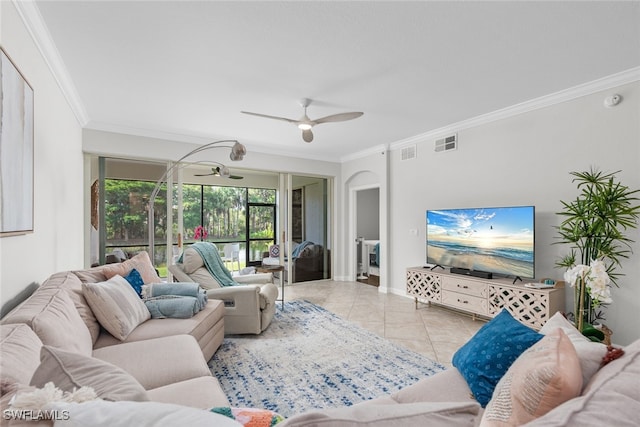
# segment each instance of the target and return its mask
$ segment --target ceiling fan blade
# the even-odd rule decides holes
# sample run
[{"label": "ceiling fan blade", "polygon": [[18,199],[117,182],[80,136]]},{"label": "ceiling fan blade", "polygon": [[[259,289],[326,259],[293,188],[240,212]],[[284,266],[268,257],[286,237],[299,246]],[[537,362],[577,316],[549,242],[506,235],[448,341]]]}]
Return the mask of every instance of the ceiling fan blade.
[{"label": "ceiling fan blade", "polygon": [[361,112],[348,112],[346,113],[341,113],[332,115],[317,119],[312,121],[314,124],[318,124],[330,122],[337,122],[351,120],[360,117],[365,113]]},{"label": "ceiling fan blade", "polygon": [[308,143],[312,142],[313,140],[313,134],[311,130],[309,129],[307,130],[303,130],[302,135],[303,140]]},{"label": "ceiling fan blade", "polygon": [[211,173],[203,174],[194,174],[194,176],[202,177],[203,176],[219,176],[220,172],[220,167],[213,167],[211,168],[212,172]]},{"label": "ceiling fan blade", "polygon": [[241,113],[265,118],[278,120],[285,121],[291,123],[297,124],[299,120],[295,120],[282,117],[268,115],[256,113],[251,112],[241,111]]}]

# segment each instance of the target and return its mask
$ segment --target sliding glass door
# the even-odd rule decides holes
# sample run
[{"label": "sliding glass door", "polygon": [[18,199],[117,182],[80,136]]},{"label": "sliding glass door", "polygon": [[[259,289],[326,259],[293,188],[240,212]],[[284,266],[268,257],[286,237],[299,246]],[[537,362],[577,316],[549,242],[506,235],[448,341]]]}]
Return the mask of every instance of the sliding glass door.
[{"label": "sliding glass door", "polygon": [[331,274],[330,203],[331,199],[330,188],[331,181],[323,177],[304,176],[300,175],[284,174],[281,182],[282,190],[284,195],[286,232],[283,239],[285,243],[286,280],[291,283],[327,279],[331,278]]}]

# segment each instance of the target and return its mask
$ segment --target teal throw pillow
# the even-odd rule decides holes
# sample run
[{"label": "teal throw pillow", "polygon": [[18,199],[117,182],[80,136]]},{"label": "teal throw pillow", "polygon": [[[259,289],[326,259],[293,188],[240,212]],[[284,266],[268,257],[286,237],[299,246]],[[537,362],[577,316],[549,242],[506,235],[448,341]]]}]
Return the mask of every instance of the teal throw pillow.
[{"label": "teal throw pillow", "polygon": [[507,310],[503,309],[499,314],[486,324],[464,345],[453,355],[453,365],[457,368],[468,384],[474,396],[481,406],[485,407],[491,398],[495,387],[514,361],[526,350],[541,339],[543,335],[515,320]]},{"label": "teal throw pillow", "polygon": [[124,278],[132,287],[136,292],[141,299],[142,297],[142,287],[144,283],[140,273],[134,267]]}]

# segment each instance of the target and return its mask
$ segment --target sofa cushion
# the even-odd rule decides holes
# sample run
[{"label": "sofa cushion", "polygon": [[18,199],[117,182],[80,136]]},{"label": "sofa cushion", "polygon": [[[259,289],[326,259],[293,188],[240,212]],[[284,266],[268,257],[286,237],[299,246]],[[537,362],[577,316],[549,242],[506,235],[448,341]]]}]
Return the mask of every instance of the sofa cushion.
[{"label": "sofa cushion", "polygon": [[89,330],[77,311],[69,293],[67,290],[51,286],[44,288],[38,288],[28,299],[2,319],[2,324],[23,323],[28,325],[45,345],[49,345],[84,355],[90,356],[92,349],[92,339]]},{"label": "sofa cushion", "polygon": [[64,351],[45,345],[41,351],[41,364],[36,370],[31,380],[31,385],[41,388],[48,382],[52,382],[55,386],[64,391],[72,391],[85,386],[93,388],[98,396],[104,400],[119,401],[123,400],[140,401],[145,401],[149,399],[145,390],[134,378],[123,370],[111,364],[98,359]]},{"label": "sofa cushion", "polygon": [[428,401],[439,402],[474,402],[475,400],[467,383],[456,368],[452,368],[435,374],[423,379],[388,396],[383,397],[382,399],[392,398],[396,403],[411,403]]},{"label": "sofa cushion", "polygon": [[318,427],[322,426],[333,427],[368,426],[366,427],[406,426],[471,427],[477,425],[477,418],[481,407],[475,402],[421,402],[419,403],[395,404],[360,404],[349,407],[312,411],[291,417],[278,425],[284,427]]},{"label": "sofa cushion", "polygon": [[77,310],[88,329],[92,338],[92,343],[95,343],[100,332],[100,325],[92,311],[88,303],[84,297],[82,289],[82,283],[77,275],[70,271],[66,271],[53,274],[42,284],[41,288],[63,288],[68,292]]},{"label": "sofa cushion", "polygon": [[541,416],[565,402],[579,395],[582,388],[582,376],[579,358],[572,343],[562,329],[555,329],[523,353],[512,365],[496,386],[491,400],[488,404],[482,418],[481,427],[505,427],[523,424]]},{"label": "sofa cushion", "polygon": [[214,376],[202,376],[195,378],[177,382],[160,387],[148,390],[148,394],[151,400],[158,402],[178,404],[186,406],[204,409],[221,406],[228,406],[229,402],[218,381]]},{"label": "sofa cushion", "polygon": [[206,359],[211,356],[220,344],[212,345],[211,338],[216,335],[217,330],[223,330],[224,326],[224,305],[222,301],[218,300],[209,300],[205,308],[191,318],[187,319],[151,319],[141,324],[131,332],[125,340],[121,341],[109,334],[102,333],[98,339],[94,347],[95,349],[124,342],[133,342],[174,335],[188,334],[193,336],[197,341],[204,354]]},{"label": "sofa cushion", "polygon": [[[203,376],[212,376],[198,344],[194,337],[189,335],[171,335],[142,341],[122,343],[114,346],[109,346],[94,350],[93,357],[108,362],[123,369],[134,377],[147,390],[186,380]],[[149,355],[153,355],[153,363],[149,363]]]},{"label": "sofa cushion", "polygon": [[115,276],[105,282],[97,283],[83,283],[83,292],[97,319],[104,328],[115,337],[121,340],[125,340],[136,327],[150,318],[149,311],[144,303],[125,279],[120,276]]},{"label": "sofa cushion", "polygon": [[554,409],[544,416],[525,425],[529,427],[543,426],[548,427],[558,427],[571,425],[580,426],[619,426],[636,425],[640,408],[640,344],[640,339],[623,348],[626,354],[601,368],[592,378],[580,397],[573,399]]},{"label": "sofa cushion", "polygon": [[106,278],[109,279],[117,275],[124,277],[134,268],[139,272],[145,284],[156,283],[161,283],[162,281],[158,275],[149,257],[148,253],[143,251],[131,258],[121,263],[110,264],[102,267],[102,271]]},{"label": "sofa cushion", "polygon": [[583,382],[585,388],[591,378],[599,369],[603,359],[607,352],[607,347],[603,343],[593,342],[579,332],[572,323],[565,318],[560,312],[556,312],[545,324],[539,331],[541,334],[546,335],[558,329],[562,329],[569,338],[574,346],[580,360],[582,370]]},{"label": "sofa cushion", "polygon": [[72,273],[79,278],[82,283],[96,283],[103,282],[109,279],[104,275],[104,269],[109,266],[105,265],[83,270],[77,270]]},{"label": "sofa cushion", "polygon": [[507,310],[503,309],[499,314],[486,324],[466,343],[453,355],[453,365],[458,369],[469,385],[477,401],[484,407],[490,400],[496,385],[512,364],[524,351],[540,340],[543,336],[532,329],[515,320]]},{"label": "sofa cushion", "polygon": [[40,351],[42,343],[36,334],[25,324],[9,324],[7,325],[0,325],[0,349],[1,353],[0,360],[0,379],[5,380],[11,380],[23,384],[27,384],[40,363]]}]

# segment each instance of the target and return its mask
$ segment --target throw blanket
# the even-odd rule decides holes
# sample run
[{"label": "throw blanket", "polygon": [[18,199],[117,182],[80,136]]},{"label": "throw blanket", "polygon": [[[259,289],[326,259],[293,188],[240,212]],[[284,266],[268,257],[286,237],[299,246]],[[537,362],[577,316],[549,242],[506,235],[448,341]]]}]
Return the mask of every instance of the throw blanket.
[{"label": "throw blanket", "polygon": [[314,245],[314,243],[310,241],[303,241],[293,250],[292,254],[292,258],[298,258],[304,249],[309,246]]},{"label": "throw blanket", "polygon": [[198,284],[194,282],[174,282],[172,283],[155,283],[144,285],[142,287],[142,297],[147,298],[168,295],[199,297],[200,289]]},{"label": "throw blanket", "polygon": [[199,312],[202,307],[201,302],[195,297],[171,295],[165,295],[149,298],[144,300],[146,306],[150,313],[152,318],[190,318]]},{"label": "throw blanket", "polygon": [[206,306],[207,302],[207,293],[196,283],[176,282],[174,283],[161,283],[145,285],[142,288],[142,294],[145,303],[153,318],[189,318],[196,314]]},{"label": "throw blanket", "polygon": [[[234,286],[238,284],[233,279],[231,273],[226,268],[219,254],[218,248],[215,244],[208,242],[196,242],[190,246],[199,253],[203,260],[205,266],[210,273],[222,287]],[[177,262],[182,262],[182,257]]]}]

